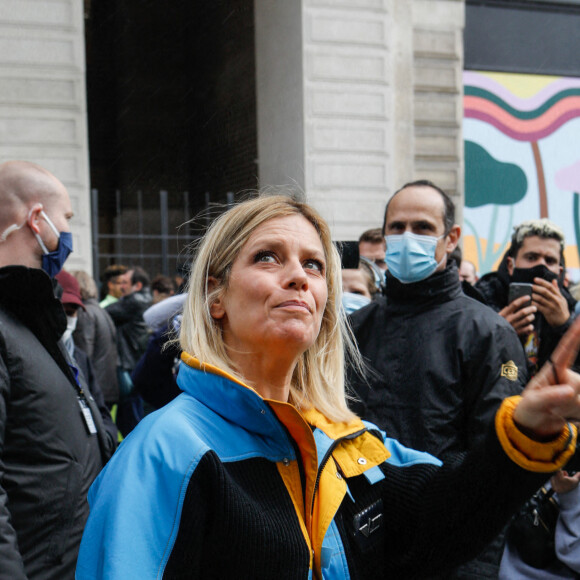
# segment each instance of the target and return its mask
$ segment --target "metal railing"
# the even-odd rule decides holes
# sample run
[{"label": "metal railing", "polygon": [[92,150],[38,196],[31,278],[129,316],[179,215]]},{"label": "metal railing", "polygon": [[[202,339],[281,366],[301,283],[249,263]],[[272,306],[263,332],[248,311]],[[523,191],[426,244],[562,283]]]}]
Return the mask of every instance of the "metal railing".
[{"label": "metal railing", "polygon": [[[114,206],[104,218],[113,225],[106,231],[101,231],[100,220],[104,212],[99,213],[99,190],[92,189],[92,244],[94,279],[99,280],[102,269],[112,263],[138,264],[144,267],[151,275],[162,274],[170,276],[174,274],[177,267],[187,260],[187,246],[200,236],[192,232],[188,224],[192,217],[188,192],[181,193],[181,205],[176,207],[175,196],[170,208],[168,190],[158,191],[158,209],[151,207],[151,194],[147,192],[148,210],[144,209],[145,194],[141,191],[135,191],[136,203],[123,207],[121,191],[115,190]],[[206,194],[205,204],[209,207],[210,195]]]}]

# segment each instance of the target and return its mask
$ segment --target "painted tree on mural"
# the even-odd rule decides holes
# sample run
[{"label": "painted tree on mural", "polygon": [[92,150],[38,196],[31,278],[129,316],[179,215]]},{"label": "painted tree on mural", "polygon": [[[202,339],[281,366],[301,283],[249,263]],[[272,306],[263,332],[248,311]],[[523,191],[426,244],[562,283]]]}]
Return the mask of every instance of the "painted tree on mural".
[{"label": "painted tree on mural", "polygon": [[[528,185],[525,173],[518,165],[500,162],[492,157],[487,150],[475,143],[465,140],[465,206],[471,208],[492,204],[492,218],[490,224],[485,251],[482,247],[481,240],[474,225],[468,219],[464,220],[466,225],[472,230],[476,243],[478,257],[479,271],[486,272],[490,270],[508,241],[513,223],[513,205],[523,199],[527,192]],[[509,206],[509,226],[497,250],[495,248],[496,228],[499,206]]]},{"label": "painted tree on mural", "polygon": [[[576,87],[553,91],[547,100],[542,101],[542,94],[524,103],[506,90],[501,96],[481,87],[466,85],[464,89],[464,114],[466,118],[472,118],[487,122],[514,140],[530,142],[537,175],[539,198],[539,217],[548,217],[548,198],[543,164],[539,144],[540,140],[550,135],[570,119],[580,116],[580,87]],[[557,81],[554,86],[559,86]]]}]

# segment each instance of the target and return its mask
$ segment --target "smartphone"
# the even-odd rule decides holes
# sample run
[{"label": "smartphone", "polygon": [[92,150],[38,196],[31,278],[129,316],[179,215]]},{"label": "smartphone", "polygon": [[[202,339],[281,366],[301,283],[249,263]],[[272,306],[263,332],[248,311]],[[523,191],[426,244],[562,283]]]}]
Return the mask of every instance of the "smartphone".
[{"label": "smartphone", "polygon": [[532,289],[532,283],[518,283],[514,282],[509,284],[508,304],[519,298],[523,296],[529,296],[531,301]]},{"label": "smartphone", "polygon": [[358,269],[359,265],[359,256],[358,241],[338,241],[334,243],[338,249],[341,256],[341,269]]}]

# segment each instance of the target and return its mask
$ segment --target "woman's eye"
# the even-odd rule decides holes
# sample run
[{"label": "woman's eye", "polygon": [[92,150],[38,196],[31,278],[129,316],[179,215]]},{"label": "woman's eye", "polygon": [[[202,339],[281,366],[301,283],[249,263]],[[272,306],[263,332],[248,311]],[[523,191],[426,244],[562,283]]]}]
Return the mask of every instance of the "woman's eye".
[{"label": "woman's eye", "polygon": [[315,270],[319,272],[323,272],[324,268],[324,267],[321,261],[314,259],[310,259],[305,261],[304,266],[306,269]]},{"label": "woman's eye", "polygon": [[254,261],[257,263],[257,262],[268,263],[272,263],[276,261],[275,255],[271,252],[267,251],[261,251],[256,254]]}]

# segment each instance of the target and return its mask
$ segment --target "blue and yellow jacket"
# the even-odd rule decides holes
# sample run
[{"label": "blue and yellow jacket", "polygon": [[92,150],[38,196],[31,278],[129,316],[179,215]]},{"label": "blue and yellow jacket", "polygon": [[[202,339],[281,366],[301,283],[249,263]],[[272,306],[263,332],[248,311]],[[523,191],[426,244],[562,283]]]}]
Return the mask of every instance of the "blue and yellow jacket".
[{"label": "blue and yellow jacket", "polygon": [[161,410],[145,418],[119,448],[92,487],[89,496],[91,511],[83,538],[77,569],[77,579],[130,580],[200,578],[296,579],[401,578],[422,577],[447,568],[474,555],[499,530],[516,507],[546,479],[546,475],[529,472],[517,464],[542,472],[552,472],[567,461],[575,447],[575,433],[566,429],[557,441],[539,446],[514,431],[509,401],[502,409],[484,444],[454,464],[443,465],[435,457],[405,448],[361,420],[338,424],[331,422],[314,409],[302,413],[290,404],[264,399],[253,390],[219,370],[184,354],[177,383],[185,392]]}]

